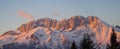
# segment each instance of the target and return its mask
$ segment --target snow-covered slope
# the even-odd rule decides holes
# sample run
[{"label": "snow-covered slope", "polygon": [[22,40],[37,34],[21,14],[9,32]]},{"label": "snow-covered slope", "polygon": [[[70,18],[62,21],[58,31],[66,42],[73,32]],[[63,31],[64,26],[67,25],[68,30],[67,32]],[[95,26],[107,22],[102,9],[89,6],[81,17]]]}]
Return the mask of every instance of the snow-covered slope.
[{"label": "snow-covered slope", "polygon": [[[108,42],[110,39],[110,35],[112,31],[110,30],[112,30],[112,26],[103,21],[96,17],[92,16],[88,16],[87,18],[80,16],[74,16],[68,19],[64,19],[60,21],[58,21],[54,19],[44,18],[32,21],[21,25],[17,30],[13,31],[9,31],[1,35],[0,36],[0,45],[8,44],[11,43],[15,42],[16,43],[28,43],[32,41],[33,41],[38,44],[34,45],[37,47],[45,45],[49,48],[56,49],[56,48],[63,49],[69,48],[72,42],[73,42],[74,40],[78,47],[81,40],[82,40],[83,34],[87,33],[91,35],[94,42],[95,42],[101,47],[105,47],[106,44],[110,42]],[[120,35],[118,30],[117,35]]]}]

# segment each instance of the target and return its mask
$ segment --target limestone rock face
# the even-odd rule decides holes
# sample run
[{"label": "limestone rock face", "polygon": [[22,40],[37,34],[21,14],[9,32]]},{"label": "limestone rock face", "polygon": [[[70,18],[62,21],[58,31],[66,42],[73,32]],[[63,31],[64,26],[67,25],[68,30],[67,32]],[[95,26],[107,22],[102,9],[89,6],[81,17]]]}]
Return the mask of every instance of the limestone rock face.
[{"label": "limestone rock face", "polygon": [[25,24],[23,24],[16,30],[20,30],[22,32],[29,32],[32,28],[33,30],[32,25],[33,27],[33,21],[30,22]]},{"label": "limestone rock face", "polygon": [[86,22],[86,18],[85,18],[81,16],[74,16],[68,19],[64,19],[60,21],[58,21],[54,19],[45,18],[36,20],[37,21],[32,21],[24,24],[20,26],[17,30],[20,30],[22,32],[27,32],[32,29],[40,26],[41,27],[51,28],[56,30],[60,30],[63,31],[68,29],[72,30],[76,29],[76,27],[80,26],[84,26]]}]

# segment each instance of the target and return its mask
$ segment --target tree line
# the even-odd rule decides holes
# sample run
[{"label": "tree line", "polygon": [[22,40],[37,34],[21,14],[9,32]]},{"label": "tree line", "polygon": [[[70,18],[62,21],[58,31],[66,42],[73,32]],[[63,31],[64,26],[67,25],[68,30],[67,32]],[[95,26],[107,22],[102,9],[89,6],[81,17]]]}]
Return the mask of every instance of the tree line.
[{"label": "tree line", "polygon": [[[98,44],[96,44],[91,40],[89,35],[87,34],[85,34],[84,37],[81,42],[79,48],[77,48],[77,47],[74,41],[73,42],[71,46],[71,49],[99,49],[101,48],[98,46],[96,45]],[[115,32],[114,28],[112,28],[112,31],[110,39],[110,44],[107,44],[107,45],[106,49],[120,49],[120,40],[118,43],[117,39],[116,35],[117,36]]]}]

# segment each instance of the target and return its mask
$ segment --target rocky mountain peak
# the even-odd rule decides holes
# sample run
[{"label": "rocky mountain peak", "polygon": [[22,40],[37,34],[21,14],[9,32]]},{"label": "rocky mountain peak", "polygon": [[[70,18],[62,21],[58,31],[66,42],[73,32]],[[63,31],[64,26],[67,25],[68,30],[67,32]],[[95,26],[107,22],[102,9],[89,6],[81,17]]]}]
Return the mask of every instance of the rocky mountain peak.
[{"label": "rocky mountain peak", "polygon": [[[78,16],[74,16],[68,19],[64,19],[60,21],[55,20],[57,19],[44,18],[43,18],[29,22],[21,25],[17,30],[20,30],[22,32],[27,32],[32,29],[37,27],[41,27],[52,28],[58,30],[62,30],[70,28],[74,29],[74,26],[78,25],[77,26],[79,25],[81,20],[79,20],[84,18],[85,19],[84,17]],[[78,23],[75,23],[76,22]]]},{"label": "rocky mountain peak", "polygon": [[64,19],[60,21],[58,21],[55,19],[46,18],[42,18],[37,20],[32,21],[28,23],[22,25],[16,30],[20,30],[22,32],[27,32],[32,29],[37,27],[41,27],[52,28],[54,30],[67,31],[73,30],[77,28],[77,27],[84,26],[89,23],[92,24],[96,22],[100,21],[100,19],[96,17],[92,16],[88,16],[87,18],[80,16],[72,16],[72,17],[68,19]]},{"label": "rocky mountain peak", "polygon": [[[35,42],[36,44],[36,46],[42,46],[47,45],[47,47],[60,47],[58,46],[65,47],[61,45],[63,45],[70,46],[70,44],[74,41],[79,44],[81,40],[84,35],[82,34],[89,33],[92,38],[92,40],[98,44],[99,44],[100,47],[105,47],[106,44],[110,42],[107,41],[110,41],[111,30],[112,26],[111,26],[98,18],[99,17],[92,16],[88,16],[87,18],[80,16],[74,16],[72,17],[67,19],[63,19],[59,21],[58,21],[55,19],[46,18],[42,18],[32,21],[29,22],[21,25],[17,30],[13,31],[9,31],[1,35],[0,36],[0,41],[1,39],[0,43],[1,43],[0,45],[8,44],[13,42],[22,43]],[[115,30],[117,29],[118,31],[116,32],[120,32],[118,28],[115,28]],[[118,37],[120,34],[118,33],[117,34]]]}]

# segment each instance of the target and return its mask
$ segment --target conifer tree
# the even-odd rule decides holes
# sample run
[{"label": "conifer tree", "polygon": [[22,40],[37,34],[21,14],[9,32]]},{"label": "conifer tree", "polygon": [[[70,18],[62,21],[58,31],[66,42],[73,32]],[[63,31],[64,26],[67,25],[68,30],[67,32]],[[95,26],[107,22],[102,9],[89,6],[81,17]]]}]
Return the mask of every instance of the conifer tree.
[{"label": "conifer tree", "polygon": [[110,39],[110,45],[107,46],[107,49],[118,49],[119,42],[118,44],[116,34],[114,28],[112,28],[112,31]]},{"label": "conifer tree", "polygon": [[80,49],[95,49],[95,45],[92,40],[91,40],[89,35],[88,34],[84,34],[83,40],[81,41],[80,45]]},{"label": "conifer tree", "polygon": [[75,42],[74,40],[71,46],[71,49],[77,49]]}]

